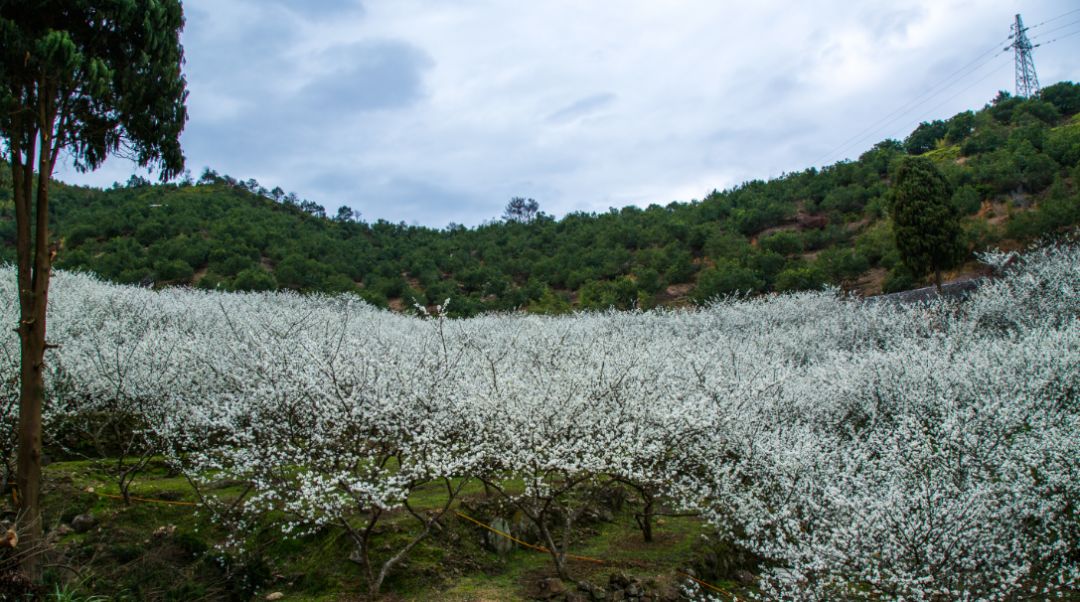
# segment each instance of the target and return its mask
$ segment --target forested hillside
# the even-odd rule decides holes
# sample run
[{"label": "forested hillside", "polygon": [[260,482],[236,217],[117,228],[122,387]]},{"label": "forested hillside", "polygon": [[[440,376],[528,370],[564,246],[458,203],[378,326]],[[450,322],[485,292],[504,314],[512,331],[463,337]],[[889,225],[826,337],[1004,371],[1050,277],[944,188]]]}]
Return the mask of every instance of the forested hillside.
[{"label": "forested hillside", "polygon": [[[819,288],[826,282],[866,294],[906,289],[920,283],[899,262],[888,217],[890,168],[905,154],[923,154],[933,159],[953,185],[952,203],[963,217],[964,244],[969,252],[992,246],[1008,247],[1080,223],[1080,85],[1064,82],[1045,88],[1037,99],[1021,99],[1002,93],[983,109],[920,125],[905,141],[883,140],[854,161],[788,174],[770,181],[751,181],[697,201],[614,209],[602,214],[574,213],[557,220],[541,212],[467,228],[454,225],[440,229],[357,219],[348,210],[330,218],[319,204],[208,170],[197,180],[155,186],[138,178],[106,191],[54,183],[52,212],[59,243],[57,268],[90,271],[117,282],[243,290],[351,291],[378,305],[399,309],[451,299],[451,316],[520,308],[553,314],[574,308],[639,307],[700,301],[736,291],[764,292]],[[0,173],[0,257],[12,261],[14,232],[9,175]]]}]

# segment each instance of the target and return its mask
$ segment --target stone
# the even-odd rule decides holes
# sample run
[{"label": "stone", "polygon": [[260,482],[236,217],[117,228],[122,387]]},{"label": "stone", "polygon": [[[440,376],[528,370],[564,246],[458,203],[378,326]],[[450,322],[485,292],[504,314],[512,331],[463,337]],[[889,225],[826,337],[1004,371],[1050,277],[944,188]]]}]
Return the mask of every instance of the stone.
[{"label": "stone", "polygon": [[734,572],[733,576],[741,585],[753,585],[758,579],[750,572],[744,569],[739,569]]},{"label": "stone", "polygon": [[173,535],[176,530],[176,525],[168,525],[166,526],[162,526],[156,529],[153,534],[155,538],[161,538]]},{"label": "stone", "polygon": [[565,595],[567,590],[565,586],[559,578],[546,578],[541,580],[539,584],[540,598],[543,599],[550,599]]},{"label": "stone", "polygon": [[273,592],[266,595],[264,599],[268,601],[272,601],[281,600],[285,597],[284,593],[280,592]]},{"label": "stone", "polygon": [[612,572],[609,577],[609,587],[612,589],[622,590],[631,584],[631,580],[629,576],[622,572]]},{"label": "stone", "polygon": [[587,594],[589,599],[595,602],[599,602],[607,600],[607,591],[603,588],[590,582],[582,580],[578,582],[577,589],[584,594]]},{"label": "stone", "polygon": [[[485,531],[485,543],[491,550],[501,555],[505,555],[511,552],[514,548],[516,544],[511,540],[497,533],[490,531]],[[489,523],[492,528],[505,533],[511,533],[512,528],[509,521],[501,517],[497,517]]]},{"label": "stone", "polygon": [[81,514],[74,517],[71,522],[71,526],[76,533],[85,533],[94,527],[97,523],[96,518],[91,514]]}]

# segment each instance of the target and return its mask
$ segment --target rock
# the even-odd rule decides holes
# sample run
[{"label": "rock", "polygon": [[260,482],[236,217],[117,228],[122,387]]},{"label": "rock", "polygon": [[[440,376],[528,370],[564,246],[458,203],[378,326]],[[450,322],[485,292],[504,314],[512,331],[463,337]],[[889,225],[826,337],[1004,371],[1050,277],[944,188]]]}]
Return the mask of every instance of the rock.
[{"label": "rock", "polygon": [[591,602],[592,600],[591,596],[588,595],[581,592],[573,591],[567,593],[563,599],[567,602]]},{"label": "rock", "polygon": [[547,578],[540,581],[539,585],[540,599],[550,599],[565,595],[567,590],[565,586],[559,578]]},{"label": "rock", "polygon": [[[507,554],[514,549],[515,543],[511,540],[497,533],[490,531],[485,531],[485,542],[488,548],[501,555]],[[503,518],[498,517],[490,522],[490,526],[495,529],[504,533],[511,533],[512,528],[510,522]]]},{"label": "rock", "polygon": [[280,592],[273,592],[266,595],[264,599],[268,601],[272,601],[281,600],[285,597],[284,593]]},{"label": "rock", "polygon": [[614,521],[614,513],[608,508],[602,506],[594,509],[592,518],[598,522],[605,522],[609,523]]},{"label": "rock", "polygon": [[578,581],[577,589],[582,593],[587,595],[589,599],[595,602],[599,602],[607,600],[607,591],[603,588],[587,581]]},{"label": "rock", "polygon": [[85,533],[94,527],[97,523],[96,518],[91,514],[81,514],[74,517],[71,522],[71,526],[76,533]]},{"label": "rock", "polygon": [[629,598],[636,598],[642,596],[644,593],[644,591],[640,584],[637,580],[633,580],[624,590]]},{"label": "rock", "polygon": [[752,585],[757,581],[756,577],[748,571],[744,569],[739,569],[734,571],[733,576],[741,585]]},{"label": "rock", "polygon": [[624,589],[631,584],[631,578],[623,572],[613,572],[609,577],[609,588],[620,590]]},{"label": "rock", "polygon": [[156,529],[153,533],[154,537],[161,538],[173,535],[176,530],[176,525],[168,525],[166,526],[162,526]]}]

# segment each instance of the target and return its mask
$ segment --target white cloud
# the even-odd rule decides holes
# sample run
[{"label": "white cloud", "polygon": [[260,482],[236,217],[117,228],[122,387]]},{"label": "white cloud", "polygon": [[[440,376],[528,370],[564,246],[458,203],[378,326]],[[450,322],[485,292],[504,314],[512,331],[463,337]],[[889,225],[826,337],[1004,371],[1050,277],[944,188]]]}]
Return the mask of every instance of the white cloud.
[{"label": "white cloud", "polygon": [[[499,215],[509,196],[532,196],[551,214],[699,198],[711,190],[857,155],[882,138],[907,134],[921,119],[942,118],[987,102],[998,89],[1012,89],[1011,56],[999,56],[976,73],[960,72],[955,85],[888,123],[880,123],[889,113],[921,95],[1007,36],[1014,12],[1022,11],[1030,24],[1073,10],[1071,1],[929,0],[892,2],[722,3],[708,0],[548,2],[398,0],[297,2],[189,0],[186,37],[191,117],[184,141],[193,172],[207,165],[225,173],[287,188],[333,209],[346,202],[372,220],[474,224]],[[1044,82],[1078,78],[1080,35],[1036,51],[1034,59]],[[126,179],[129,168],[114,160],[103,173],[64,178],[99,183]]]}]

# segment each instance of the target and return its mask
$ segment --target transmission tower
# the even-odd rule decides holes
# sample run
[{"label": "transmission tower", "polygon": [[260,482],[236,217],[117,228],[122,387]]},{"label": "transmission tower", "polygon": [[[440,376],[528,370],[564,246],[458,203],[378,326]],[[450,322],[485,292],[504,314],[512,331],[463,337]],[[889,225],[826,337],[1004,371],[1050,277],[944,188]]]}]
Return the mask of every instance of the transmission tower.
[{"label": "transmission tower", "polygon": [[1011,27],[1013,33],[1009,36],[1014,41],[1008,48],[1015,49],[1015,76],[1016,96],[1025,98],[1035,96],[1040,89],[1032,56],[1032,49],[1037,46],[1032,45],[1026,34],[1027,28],[1023,24],[1020,14],[1016,14],[1015,22]]}]

